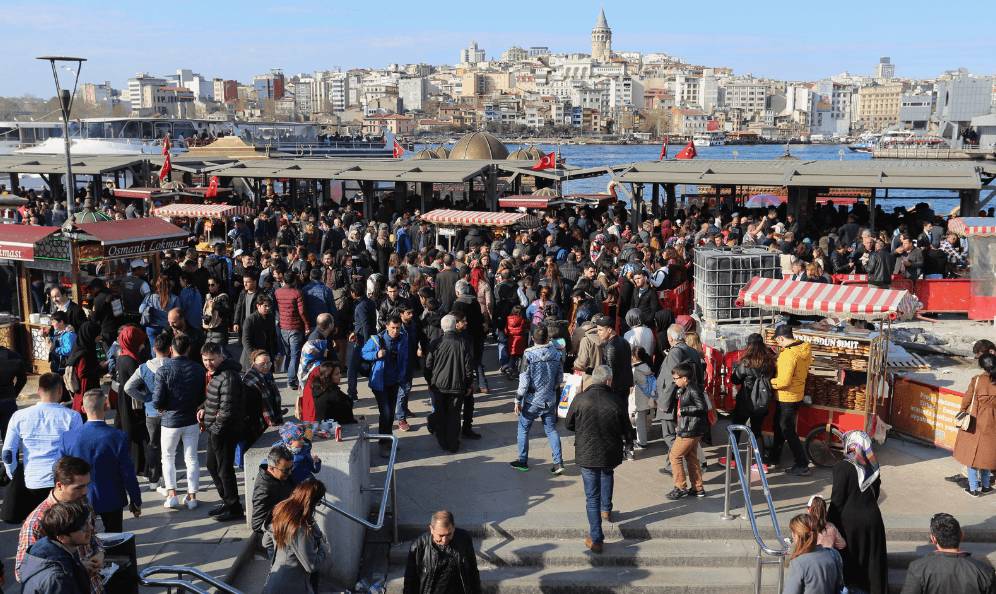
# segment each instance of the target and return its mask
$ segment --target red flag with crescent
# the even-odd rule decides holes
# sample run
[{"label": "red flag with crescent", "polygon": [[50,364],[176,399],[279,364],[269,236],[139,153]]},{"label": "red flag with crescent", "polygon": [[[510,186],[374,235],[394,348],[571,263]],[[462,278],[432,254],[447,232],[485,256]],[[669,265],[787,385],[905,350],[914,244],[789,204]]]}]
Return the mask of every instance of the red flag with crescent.
[{"label": "red flag with crescent", "polygon": [[405,152],[406,152],[402,145],[395,139],[393,146],[393,157],[398,158],[402,157]]},{"label": "red flag with crescent", "polygon": [[694,145],[694,141],[689,141],[687,145],[678,153],[676,154],[675,159],[686,160],[693,159],[697,156],[697,152]]},{"label": "red flag with crescent", "polygon": [[218,193],[219,180],[217,176],[212,176],[207,190],[205,193],[205,198],[213,198],[217,197]]},{"label": "red flag with crescent", "polygon": [[556,155],[554,152],[550,152],[539,159],[530,169],[534,171],[537,171],[554,168],[556,167]]}]

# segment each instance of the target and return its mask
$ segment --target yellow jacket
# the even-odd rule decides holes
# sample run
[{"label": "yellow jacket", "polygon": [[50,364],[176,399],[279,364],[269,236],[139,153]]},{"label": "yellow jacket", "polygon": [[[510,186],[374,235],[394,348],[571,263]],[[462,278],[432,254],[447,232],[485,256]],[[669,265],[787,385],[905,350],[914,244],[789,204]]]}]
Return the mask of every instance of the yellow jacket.
[{"label": "yellow jacket", "polygon": [[781,350],[777,358],[776,373],[771,383],[776,392],[777,401],[789,403],[803,401],[806,381],[812,361],[811,346],[807,343],[798,341]]}]

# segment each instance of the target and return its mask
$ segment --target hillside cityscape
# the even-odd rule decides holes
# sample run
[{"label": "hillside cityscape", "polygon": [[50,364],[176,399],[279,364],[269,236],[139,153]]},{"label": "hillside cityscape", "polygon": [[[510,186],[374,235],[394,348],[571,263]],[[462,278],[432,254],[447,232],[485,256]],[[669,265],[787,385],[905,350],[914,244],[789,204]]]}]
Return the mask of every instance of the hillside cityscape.
[{"label": "hillside cityscape", "polygon": [[[902,65],[882,56],[863,73],[844,72],[815,80],[791,81],[759,77],[719,65],[696,65],[664,52],[643,53],[613,48],[613,32],[603,9],[591,30],[591,54],[559,53],[547,46],[510,47],[496,55],[473,41],[458,53],[456,65],[392,64],[385,67],[289,74],[275,68],[244,81],[225,78],[222,73],[201,74],[182,67],[169,75],[138,73],[121,86],[111,81],[81,83],[74,117],[118,116],[192,118],[249,121],[313,122],[350,134],[389,132],[405,138],[440,136],[472,130],[485,130],[507,136],[598,136],[655,142],[666,135],[685,137],[711,132],[724,133],[733,141],[831,140],[894,129],[939,135],[953,144],[974,120],[996,111],[996,76],[969,72],[962,68],[945,71],[928,80],[902,78]],[[0,103],[0,120],[35,118],[54,107],[41,100],[7,98]]]}]

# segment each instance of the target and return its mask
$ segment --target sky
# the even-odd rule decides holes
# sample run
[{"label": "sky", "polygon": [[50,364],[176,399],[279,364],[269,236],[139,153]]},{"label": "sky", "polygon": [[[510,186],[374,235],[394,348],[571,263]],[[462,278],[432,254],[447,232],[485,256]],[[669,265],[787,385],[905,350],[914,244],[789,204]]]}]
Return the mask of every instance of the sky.
[{"label": "sky", "polygon": [[626,2],[490,0],[486,2],[440,0],[367,2],[182,0],[149,3],[82,0],[0,0],[0,30],[4,31],[0,65],[0,96],[55,95],[50,66],[33,58],[53,54],[86,57],[80,83],[110,81],[115,88],[125,88],[127,79],[139,71],[162,75],[185,67],[205,76],[247,81],[254,75],[279,67],[288,75],[320,69],[380,67],[393,63],[453,64],[472,39],[494,58],[510,46],[546,45],[554,52],[590,52],[590,33],[600,8],[604,7],[616,51],[664,52],[694,64],[732,67],[736,73],[786,80],[814,80],[842,72],[870,75],[880,56],[891,56],[899,77],[931,78],[946,70],[964,67],[977,74],[996,74],[996,12],[992,0],[861,0],[833,0],[829,2],[714,0],[710,2],[653,1]]}]

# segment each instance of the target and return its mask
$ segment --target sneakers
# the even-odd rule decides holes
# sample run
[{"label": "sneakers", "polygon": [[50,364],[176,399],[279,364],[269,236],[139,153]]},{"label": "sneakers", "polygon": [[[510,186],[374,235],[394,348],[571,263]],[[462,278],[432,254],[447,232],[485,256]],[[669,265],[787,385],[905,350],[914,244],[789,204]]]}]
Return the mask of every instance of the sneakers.
[{"label": "sneakers", "polygon": [[550,471],[554,475],[559,476],[564,473],[565,469],[563,464],[554,464]]},{"label": "sneakers", "polygon": [[192,497],[188,494],[183,498],[183,504],[190,510],[195,510],[198,506],[198,501]]},{"label": "sneakers", "polygon": [[991,487],[982,487],[981,489],[981,493],[983,494],[987,494],[993,491],[993,487],[989,486]]},{"label": "sneakers", "polygon": [[175,496],[168,496],[164,502],[163,507],[167,509],[180,509],[180,503],[178,497],[174,495]]},{"label": "sneakers", "polygon": [[224,504],[217,506],[208,512],[209,517],[214,517],[219,515],[224,512],[228,508]]},{"label": "sneakers", "polygon": [[688,495],[689,493],[688,491],[680,488],[675,487],[672,491],[667,494],[666,497],[671,500],[678,500]]},{"label": "sneakers", "polygon": [[610,511],[600,511],[600,516],[602,520],[608,522],[612,522],[612,512]]},{"label": "sneakers", "polygon": [[704,488],[693,492],[694,496],[698,498],[702,498],[706,497],[706,492]]},{"label": "sneakers", "polygon": [[803,477],[804,476],[811,476],[811,470],[806,466],[793,466],[785,471],[785,473],[790,475]]},{"label": "sneakers", "polygon": [[165,486],[154,486],[153,490],[164,497],[168,497],[168,491]]},{"label": "sneakers", "polygon": [[398,428],[400,431],[407,432],[411,431],[411,427],[407,420],[403,419],[398,421]]},{"label": "sneakers", "polygon": [[516,460],[509,463],[512,468],[518,471],[523,472],[527,472],[529,469],[527,463],[520,460]]},{"label": "sneakers", "polygon": [[980,492],[976,490],[977,491],[973,491],[968,488],[963,489],[968,495],[972,497],[977,498],[980,496]]}]

